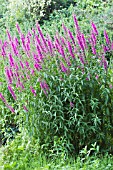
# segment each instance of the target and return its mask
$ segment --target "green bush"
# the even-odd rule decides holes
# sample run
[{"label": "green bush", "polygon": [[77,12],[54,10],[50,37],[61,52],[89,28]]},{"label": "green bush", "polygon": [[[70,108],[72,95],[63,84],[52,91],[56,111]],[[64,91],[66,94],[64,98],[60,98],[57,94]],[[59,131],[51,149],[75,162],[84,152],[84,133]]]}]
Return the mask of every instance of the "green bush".
[{"label": "green bush", "polygon": [[17,20],[20,23],[24,22],[28,20],[31,21],[35,21],[37,20],[41,22],[42,23],[44,19],[48,19],[50,14],[52,13],[54,9],[61,9],[69,6],[73,1],[63,0],[64,1],[56,0],[34,0],[36,1],[28,0],[19,0],[18,2],[15,0],[8,0],[7,10],[6,15],[7,21],[11,23],[15,23]]}]

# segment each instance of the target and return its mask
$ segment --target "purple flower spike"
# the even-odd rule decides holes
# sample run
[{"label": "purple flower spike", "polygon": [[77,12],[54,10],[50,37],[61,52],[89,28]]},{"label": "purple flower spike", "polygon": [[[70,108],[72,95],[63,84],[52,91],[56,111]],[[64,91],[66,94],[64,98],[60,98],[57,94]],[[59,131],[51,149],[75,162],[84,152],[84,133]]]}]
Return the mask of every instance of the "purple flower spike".
[{"label": "purple flower spike", "polygon": [[92,47],[92,52],[95,56],[96,54],[96,48],[92,45],[91,49]]},{"label": "purple flower spike", "polygon": [[105,29],[104,31],[104,37],[106,41],[106,45],[107,43],[109,46],[110,42],[110,41],[107,33]]},{"label": "purple flower spike", "polygon": [[12,76],[10,70],[7,68],[5,68],[5,72],[6,76],[7,79],[9,84],[12,84]]},{"label": "purple flower spike", "polygon": [[74,23],[77,31],[78,33],[80,30],[78,23],[78,21],[75,15],[73,14]]},{"label": "purple flower spike", "polygon": [[16,24],[16,27],[18,31],[19,34],[21,34],[21,31],[19,26],[17,22]]},{"label": "purple flower spike", "polygon": [[47,41],[50,54],[52,55],[53,53],[53,49],[52,51],[53,47],[51,40],[48,39]]},{"label": "purple flower spike", "polygon": [[23,65],[22,61],[20,61],[20,65],[23,70],[24,68],[24,63]]},{"label": "purple flower spike", "polygon": [[12,49],[15,55],[17,56],[18,55],[18,51],[15,44],[13,43],[15,42],[11,42]]},{"label": "purple flower spike", "polygon": [[85,40],[84,34],[81,34],[81,37],[82,43],[84,47],[84,49],[87,49],[86,38]]},{"label": "purple flower spike", "polygon": [[84,59],[81,55],[80,60],[83,65],[85,64],[85,63]]},{"label": "purple flower spike", "polygon": [[79,34],[77,34],[77,38],[79,46],[80,47],[83,52],[84,50],[84,48],[83,43],[81,37],[81,35]]},{"label": "purple flower spike", "polygon": [[68,69],[68,67],[67,69],[61,61],[60,64],[62,72],[67,73]]},{"label": "purple flower spike", "polygon": [[39,23],[37,23],[36,26],[40,36],[42,40],[42,44],[46,52],[48,52],[48,48],[46,42],[46,40],[41,30]]},{"label": "purple flower spike", "polygon": [[102,56],[102,59],[100,65],[103,65],[105,70],[107,70],[107,68],[108,64],[106,59],[105,56]]},{"label": "purple flower spike", "polygon": [[91,36],[91,42],[95,47],[97,39],[94,33],[92,31]]},{"label": "purple flower spike", "polygon": [[10,32],[7,30],[6,30],[9,41],[13,40],[11,38]]},{"label": "purple flower spike", "polygon": [[75,46],[75,42],[74,37],[71,31],[68,29],[68,32],[69,36]]},{"label": "purple flower spike", "polygon": [[95,24],[92,22],[91,23],[91,24],[94,34],[98,35],[98,31]]},{"label": "purple flower spike", "polygon": [[15,101],[17,99],[15,93],[10,85],[8,85],[8,89],[12,96]]},{"label": "purple flower spike", "polygon": [[46,96],[47,96],[47,92],[49,91],[49,87],[45,81],[42,82],[41,79],[39,79],[40,85],[41,88]]},{"label": "purple flower spike", "polygon": [[9,62],[11,67],[14,67],[14,60],[11,53],[9,53]]},{"label": "purple flower spike", "polygon": [[109,51],[109,48],[108,47],[103,45],[103,50],[105,54],[107,51]]},{"label": "purple flower spike", "polygon": [[36,90],[33,90],[35,89],[31,86],[30,85],[30,89],[34,96],[36,96]]},{"label": "purple flower spike", "polygon": [[0,93],[0,97],[2,101],[6,104],[7,103],[6,100],[2,94],[3,93]]},{"label": "purple flower spike", "polygon": [[2,56],[5,57],[6,55],[5,48],[6,47],[2,46],[1,51]]},{"label": "purple flower spike", "polygon": [[39,63],[35,63],[34,66],[39,72],[42,68],[40,64]]},{"label": "purple flower spike", "polygon": [[60,45],[59,48],[60,49],[60,53],[65,60],[65,55],[63,47]]},{"label": "purple flower spike", "polygon": [[73,53],[71,44],[68,40],[67,43],[68,50],[72,58],[74,59],[75,57]]}]

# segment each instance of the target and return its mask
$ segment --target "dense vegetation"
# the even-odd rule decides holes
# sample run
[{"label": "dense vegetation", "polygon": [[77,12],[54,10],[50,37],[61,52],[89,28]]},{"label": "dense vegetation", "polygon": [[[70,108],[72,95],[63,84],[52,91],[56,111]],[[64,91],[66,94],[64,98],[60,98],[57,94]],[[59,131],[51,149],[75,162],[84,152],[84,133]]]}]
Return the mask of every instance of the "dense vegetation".
[{"label": "dense vegetation", "polygon": [[61,1],[57,0],[39,1],[20,1],[17,6],[17,1],[0,1],[2,7],[0,19],[1,23],[0,48],[0,64],[1,66],[0,73],[0,139],[3,146],[1,148],[1,157],[0,165],[7,169],[65,169],[112,169],[113,149],[113,118],[112,114],[113,110],[113,35],[112,31],[113,21],[112,23],[113,15],[112,11],[113,5],[112,1],[87,1],[65,0]]}]

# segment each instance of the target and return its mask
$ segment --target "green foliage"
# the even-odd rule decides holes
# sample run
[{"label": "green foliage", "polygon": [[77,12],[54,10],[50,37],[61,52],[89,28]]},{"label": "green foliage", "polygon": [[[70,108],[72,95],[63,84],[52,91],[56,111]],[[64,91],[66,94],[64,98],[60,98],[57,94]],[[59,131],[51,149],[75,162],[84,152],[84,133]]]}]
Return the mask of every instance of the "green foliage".
[{"label": "green foliage", "polygon": [[29,170],[33,169],[38,170],[42,169],[45,170],[53,170],[53,169],[57,170],[61,170],[65,169],[70,170],[74,170],[74,169],[78,170],[82,169],[83,170],[93,170],[97,169],[100,170],[107,169],[112,170],[113,164],[113,156],[112,156],[107,153],[104,156],[100,155],[89,155],[89,153],[91,149],[92,151],[93,149],[95,154],[95,145],[94,147],[93,145],[89,151],[87,148],[82,149],[79,156],[75,159],[66,157],[65,159],[63,155],[59,158],[55,159],[47,159],[44,154],[42,156],[38,151],[38,146],[37,141],[33,140],[34,139],[31,140],[26,134],[22,134],[22,135],[15,136],[17,137],[13,141],[7,144],[7,146],[0,148],[0,168],[6,170],[25,170],[25,169]]}]

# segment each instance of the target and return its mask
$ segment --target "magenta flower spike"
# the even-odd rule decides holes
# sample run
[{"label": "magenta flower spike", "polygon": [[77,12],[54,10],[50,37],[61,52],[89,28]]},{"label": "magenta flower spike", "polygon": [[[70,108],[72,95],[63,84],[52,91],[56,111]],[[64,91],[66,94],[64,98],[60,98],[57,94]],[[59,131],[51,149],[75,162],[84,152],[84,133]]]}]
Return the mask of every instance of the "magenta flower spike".
[{"label": "magenta flower spike", "polygon": [[5,48],[6,47],[2,46],[1,51],[2,56],[5,58],[6,57],[6,53]]},{"label": "magenta flower spike", "polygon": [[42,45],[44,48],[46,52],[48,52],[48,48],[46,42],[46,40],[42,32],[39,24],[37,22],[36,26],[40,36],[42,40]]},{"label": "magenta flower spike", "polygon": [[6,30],[9,41],[13,40],[12,39],[9,31],[7,30],[9,29]]},{"label": "magenta flower spike", "polygon": [[49,90],[49,86],[48,85],[45,81],[41,81],[41,79],[39,77],[40,86],[46,96],[47,96]]},{"label": "magenta flower spike", "polygon": [[110,44],[110,40],[106,31],[105,29],[104,31],[104,37],[106,41],[106,44],[110,45],[108,44]]},{"label": "magenta flower spike", "polygon": [[32,29],[32,33],[35,35],[36,35],[36,31],[33,27]]},{"label": "magenta flower spike", "polygon": [[94,45],[91,46],[92,50],[92,52],[95,56],[96,54],[96,49]]},{"label": "magenta flower spike", "polygon": [[35,89],[31,86],[30,85],[30,89],[33,95],[36,96],[36,90],[33,90]]},{"label": "magenta flower spike", "polygon": [[47,41],[50,54],[53,55],[53,49],[52,51],[53,47],[52,42],[48,39]]},{"label": "magenta flower spike", "polygon": [[15,101],[17,99],[15,93],[10,85],[8,85],[8,89],[12,96]]},{"label": "magenta flower spike", "polygon": [[23,71],[24,68],[24,65],[22,61],[20,61],[20,65]]},{"label": "magenta flower spike", "polygon": [[75,58],[72,48],[71,44],[68,40],[67,43],[68,50],[70,54],[73,59]]},{"label": "magenta flower spike", "polygon": [[108,64],[106,59],[104,55],[103,54],[102,59],[100,65],[103,65],[105,70],[107,70],[107,68]]},{"label": "magenta flower spike", "polygon": [[60,64],[62,72],[67,73],[68,69],[68,67],[67,69],[61,61]]},{"label": "magenta flower spike", "polygon": [[18,23],[16,23],[16,27],[19,34],[21,34],[21,31]]},{"label": "magenta flower spike", "polygon": [[71,39],[73,44],[75,45],[75,42],[74,37],[71,31],[68,29],[68,33],[70,38]]},{"label": "magenta flower spike", "polygon": [[19,52],[18,51],[15,44],[13,43],[15,42],[11,42],[12,49],[15,55],[17,56]]},{"label": "magenta flower spike", "polygon": [[65,60],[65,53],[63,48],[60,44],[59,49],[60,49],[60,53]]},{"label": "magenta flower spike", "polygon": [[14,43],[16,47],[19,45],[19,42],[17,37],[14,37]]},{"label": "magenta flower spike", "polygon": [[39,45],[41,45],[41,42],[37,34],[35,36],[35,42]]},{"label": "magenta flower spike", "polygon": [[39,63],[35,63],[34,66],[36,70],[40,71],[42,68],[42,67]]},{"label": "magenta flower spike", "polygon": [[64,31],[65,35],[67,32],[67,27],[63,24],[65,23],[62,23],[62,27]]},{"label": "magenta flower spike", "polygon": [[84,48],[83,43],[81,38],[81,34],[77,34],[77,38],[79,46],[80,47],[83,52],[84,50]]},{"label": "magenta flower spike", "polygon": [[12,77],[11,73],[7,67],[5,69],[6,80],[7,79],[9,84],[12,84]]},{"label": "magenta flower spike", "polygon": [[60,36],[61,45],[64,46],[66,46],[66,41],[64,37],[62,36]]},{"label": "magenta flower spike", "polygon": [[43,57],[39,46],[38,43],[36,47],[39,59],[41,62],[43,59]]},{"label": "magenta flower spike", "polygon": [[30,72],[33,77],[35,73],[34,69],[31,69]]},{"label": "magenta flower spike", "polygon": [[40,60],[37,54],[33,53],[32,55],[33,55],[34,62],[37,63],[37,62],[40,63]]},{"label": "magenta flower spike", "polygon": [[102,45],[104,53],[105,53],[110,50],[109,49],[107,46],[103,45]]},{"label": "magenta flower spike", "polygon": [[82,64],[84,65],[85,63],[84,58],[81,56],[79,57]]},{"label": "magenta flower spike", "polygon": [[30,70],[30,66],[28,61],[25,61],[26,68],[29,70]]},{"label": "magenta flower spike", "polygon": [[95,22],[91,22],[91,24],[94,34],[98,35],[98,31],[95,24],[93,23]]},{"label": "magenta flower spike", "polygon": [[6,100],[2,94],[3,93],[0,93],[0,96],[1,100],[5,103],[3,104],[7,104]]},{"label": "magenta flower spike", "polygon": [[84,34],[81,34],[81,38],[84,49],[87,49],[87,45],[86,40]]},{"label": "magenta flower spike", "polygon": [[93,32],[92,30],[91,37],[91,42],[95,47],[97,39],[94,33]]},{"label": "magenta flower spike", "polygon": [[80,30],[78,23],[78,21],[75,14],[73,14],[74,23],[77,31],[78,33]]}]

